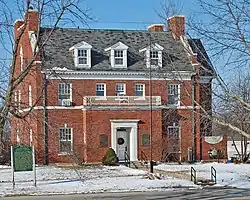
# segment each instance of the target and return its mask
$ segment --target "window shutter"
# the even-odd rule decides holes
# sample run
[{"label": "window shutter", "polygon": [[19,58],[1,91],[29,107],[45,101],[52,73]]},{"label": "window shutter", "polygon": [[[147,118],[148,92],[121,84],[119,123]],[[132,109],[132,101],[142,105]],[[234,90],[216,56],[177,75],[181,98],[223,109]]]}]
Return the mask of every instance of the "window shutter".
[{"label": "window shutter", "polygon": [[158,51],[158,66],[161,67],[162,67],[162,51]]},{"label": "window shutter", "polygon": [[110,54],[111,52],[110,57],[111,66],[114,67],[115,66],[114,57],[114,50],[112,48]]},{"label": "window shutter", "polygon": [[145,55],[146,59],[145,57],[146,61],[146,65],[149,69],[150,65],[150,50],[148,50],[150,49],[146,50],[146,57]]}]

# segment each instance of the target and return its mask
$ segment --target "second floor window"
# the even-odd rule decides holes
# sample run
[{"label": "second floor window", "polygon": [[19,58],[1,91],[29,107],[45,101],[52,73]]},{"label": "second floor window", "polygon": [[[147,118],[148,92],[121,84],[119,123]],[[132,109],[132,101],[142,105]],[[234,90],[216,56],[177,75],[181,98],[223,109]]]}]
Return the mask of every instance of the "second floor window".
[{"label": "second floor window", "polygon": [[82,49],[78,49],[78,64],[86,65],[87,63],[87,50]]},{"label": "second floor window", "polygon": [[116,96],[125,96],[126,92],[125,91],[125,84],[116,84]]},{"label": "second floor window", "polygon": [[114,61],[115,65],[123,65],[123,50],[115,50],[114,53],[114,60],[115,62]]},{"label": "second floor window", "polygon": [[180,104],[180,85],[176,84],[172,84],[168,85],[168,105],[174,105],[176,106]]},{"label": "second floor window", "polygon": [[143,84],[136,84],[135,87],[135,96],[145,96],[145,85]]},{"label": "second floor window", "polygon": [[72,85],[68,83],[59,83],[58,88],[58,93],[59,105],[66,106],[70,106],[72,101]]},{"label": "second floor window", "polygon": [[106,85],[104,84],[96,84],[96,96],[106,96]]}]

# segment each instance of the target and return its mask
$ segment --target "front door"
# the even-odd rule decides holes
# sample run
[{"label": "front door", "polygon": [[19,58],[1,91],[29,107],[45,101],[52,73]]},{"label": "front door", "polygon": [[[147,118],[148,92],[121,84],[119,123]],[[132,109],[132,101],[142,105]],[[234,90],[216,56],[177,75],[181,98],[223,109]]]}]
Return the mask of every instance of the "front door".
[{"label": "front door", "polygon": [[129,154],[129,150],[128,131],[127,133],[126,129],[117,129],[117,155],[119,159],[119,161],[123,161],[125,160],[125,156],[124,155],[125,151]]}]

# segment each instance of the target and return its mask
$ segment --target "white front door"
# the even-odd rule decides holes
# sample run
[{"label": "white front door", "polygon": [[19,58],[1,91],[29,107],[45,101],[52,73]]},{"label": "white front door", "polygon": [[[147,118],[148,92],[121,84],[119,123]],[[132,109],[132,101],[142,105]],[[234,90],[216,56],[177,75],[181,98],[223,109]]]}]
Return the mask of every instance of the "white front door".
[{"label": "white front door", "polygon": [[124,157],[125,150],[129,156],[129,149],[128,132],[125,130],[119,130],[118,128],[117,133],[117,155],[119,159],[119,161],[124,161],[125,159],[125,155]]}]

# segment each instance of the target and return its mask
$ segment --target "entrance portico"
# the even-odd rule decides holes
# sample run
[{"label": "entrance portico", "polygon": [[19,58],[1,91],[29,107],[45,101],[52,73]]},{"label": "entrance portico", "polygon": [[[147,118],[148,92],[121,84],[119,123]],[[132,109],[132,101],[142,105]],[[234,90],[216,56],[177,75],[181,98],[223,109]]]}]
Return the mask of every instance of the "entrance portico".
[{"label": "entrance portico", "polygon": [[115,151],[119,159],[120,160],[124,160],[124,155],[125,151],[127,152],[130,157],[131,162],[132,161],[137,161],[138,159],[138,122],[141,120],[127,119],[122,119],[117,120],[110,120],[111,124],[111,146]]}]

